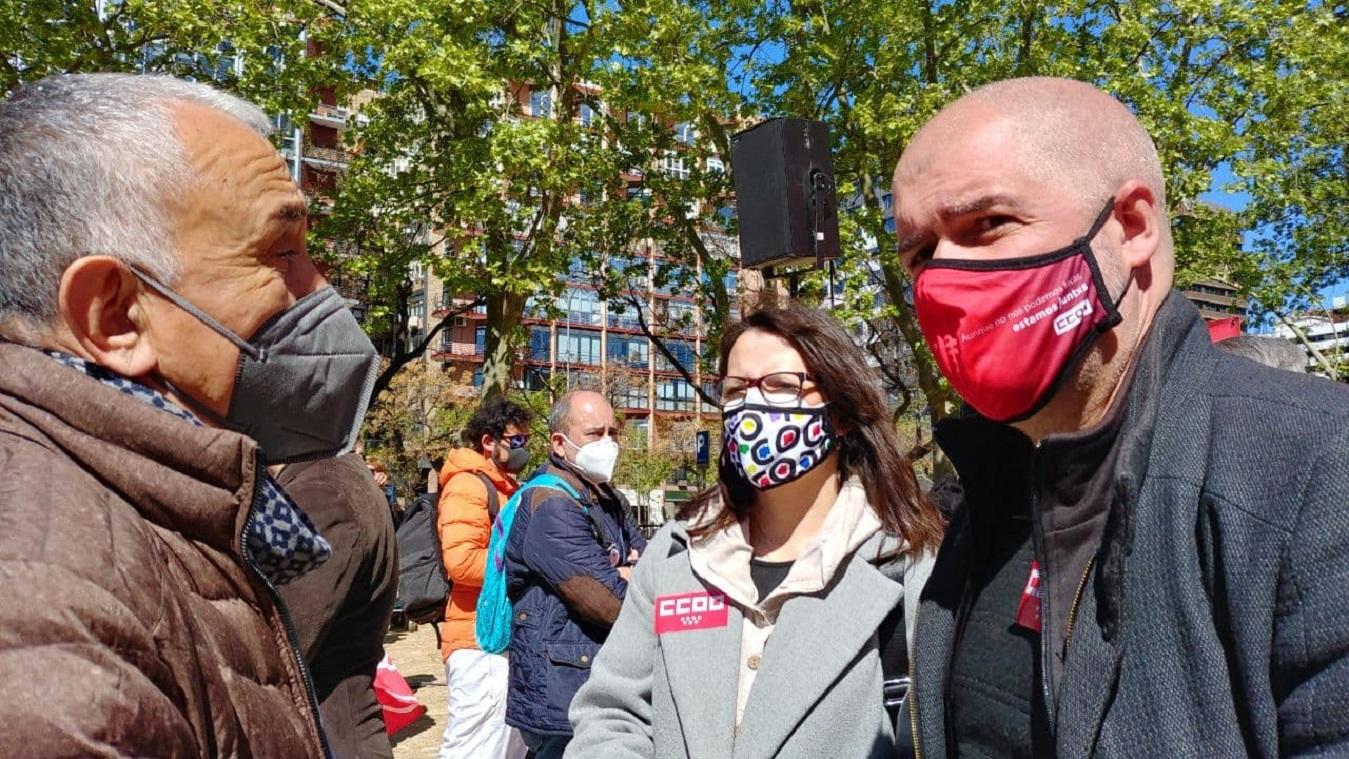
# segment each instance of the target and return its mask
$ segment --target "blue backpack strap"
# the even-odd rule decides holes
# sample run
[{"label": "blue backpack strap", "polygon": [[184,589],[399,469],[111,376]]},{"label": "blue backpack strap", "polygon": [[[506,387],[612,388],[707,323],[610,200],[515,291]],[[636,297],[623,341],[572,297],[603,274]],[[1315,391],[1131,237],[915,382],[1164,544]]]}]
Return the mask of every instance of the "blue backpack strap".
[{"label": "blue backpack strap", "polygon": [[522,487],[521,491],[537,487],[544,487],[561,490],[579,502],[581,498],[578,492],[564,479],[554,474],[548,472],[544,472],[527,481]]}]

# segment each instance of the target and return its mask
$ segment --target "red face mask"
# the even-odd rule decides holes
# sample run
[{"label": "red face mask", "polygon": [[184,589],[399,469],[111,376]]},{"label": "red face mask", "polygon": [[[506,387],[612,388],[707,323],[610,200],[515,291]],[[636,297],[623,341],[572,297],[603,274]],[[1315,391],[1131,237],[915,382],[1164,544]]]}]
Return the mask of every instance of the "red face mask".
[{"label": "red face mask", "polygon": [[930,260],[923,265],[914,287],[915,309],[923,333],[943,373],[968,404],[987,419],[999,422],[1019,421],[1034,415],[1051,399],[1064,379],[1085,355],[1098,336],[1119,324],[1118,301],[1111,301],[1090,244],[1111,215],[1113,200],[1101,212],[1087,234],[1065,247],[1046,254],[1003,260]]}]

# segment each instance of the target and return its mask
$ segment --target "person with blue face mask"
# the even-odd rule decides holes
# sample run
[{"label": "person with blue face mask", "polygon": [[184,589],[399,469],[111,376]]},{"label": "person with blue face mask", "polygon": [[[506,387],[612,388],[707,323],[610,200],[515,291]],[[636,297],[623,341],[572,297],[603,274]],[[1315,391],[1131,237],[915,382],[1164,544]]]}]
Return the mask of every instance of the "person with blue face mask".
[{"label": "person with blue face mask", "polygon": [[911,464],[901,452],[890,413],[860,350],[836,320],[813,309],[791,307],[755,312],[727,330],[721,348],[723,436],[717,483],[657,534],[629,584],[621,615],[569,714],[576,731],[567,756],[690,758],[742,756],[873,758],[894,757],[907,668],[902,666],[912,614],[942,531],[942,520],[921,496]]},{"label": "person with blue face mask", "polygon": [[506,723],[517,728],[535,759],[560,758],[572,734],[566,713],[574,695],[589,675],[592,662],[607,638],[625,597],[633,566],[647,545],[634,522],[627,502],[611,484],[619,449],[616,439],[620,434],[611,405],[597,392],[581,390],[568,393],[555,402],[548,419],[551,453],[548,463],[534,475],[551,474],[562,480],[562,488],[525,486],[506,543],[504,562],[507,593],[513,606],[509,651],[510,668]]},{"label": "person with blue face mask", "polygon": [[0,458],[7,477],[0,504],[8,526],[0,534],[0,635],[7,643],[0,678],[39,696],[7,699],[0,708],[0,744],[30,755],[323,756],[330,752],[319,725],[314,688],[278,590],[328,560],[332,548],[268,473],[268,465],[321,459],[350,449],[362,420],[378,366],[375,349],[306,253],[307,203],[268,138],[271,121],[255,106],[201,84],[157,76],[83,75],[53,77],[22,86],[0,104],[0,420]]}]

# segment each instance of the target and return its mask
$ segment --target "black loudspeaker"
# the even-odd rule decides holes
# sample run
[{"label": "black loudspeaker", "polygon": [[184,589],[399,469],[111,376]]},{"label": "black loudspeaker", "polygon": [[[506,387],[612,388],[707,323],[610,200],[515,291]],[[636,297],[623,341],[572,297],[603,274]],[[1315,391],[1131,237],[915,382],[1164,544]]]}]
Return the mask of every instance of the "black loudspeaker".
[{"label": "black loudspeaker", "polygon": [[820,265],[826,259],[837,257],[839,252],[838,216],[828,126],[821,122],[795,118],[776,118],[732,136],[732,161],[739,227],[741,266],[748,268],[771,266]]}]

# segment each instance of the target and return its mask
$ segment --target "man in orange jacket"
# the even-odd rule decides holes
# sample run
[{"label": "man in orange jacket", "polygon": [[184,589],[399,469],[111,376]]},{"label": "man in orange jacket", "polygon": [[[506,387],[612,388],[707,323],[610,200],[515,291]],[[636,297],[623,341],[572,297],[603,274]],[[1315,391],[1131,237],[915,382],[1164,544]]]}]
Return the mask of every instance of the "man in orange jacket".
[{"label": "man in orange jacket", "polygon": [[445,570],[452,585],[441,634],[449,693],[449,718],[439,755],[441,759],[523,757],[526,751],[516,731],[505,724],[508,673],[506,656],[479,651],[475,638],[475,609],[484,579],[492,517],[488,484],[495,490],[496,505],[499,509],[520,486],[514,477],[527,466],[529,411],[501,397],[486,401],[471,417],[462,435],[466,446],[450,452],[440,473],[441,492],[437,523]]}]

